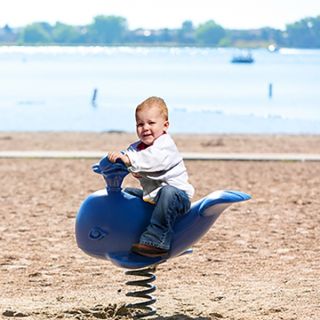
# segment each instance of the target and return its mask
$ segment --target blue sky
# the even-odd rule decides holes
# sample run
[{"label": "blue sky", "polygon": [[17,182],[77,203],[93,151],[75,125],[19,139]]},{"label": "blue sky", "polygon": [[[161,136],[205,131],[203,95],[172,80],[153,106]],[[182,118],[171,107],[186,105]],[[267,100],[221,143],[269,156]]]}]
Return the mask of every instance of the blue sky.
[{"label": "blue sky", "polygon": [[87,24],[91,23],[94,16],[101,14],[106,15],[119,15],[127,18],[130,30],[137,27],[150,28],[159,28],[166,27],[171,28],[180,27],[183,21],[192,20],[195,25],[212,19],[226,28],[244,29],[249,28],[258,28],[266,26],[283,29],[287,23],[291,23],[307,16],[320,16],[320,0],[160,0],[156,1],[152,0],[38,0],[8,0],[2,2],[0,13],[0,27],[8,24],[13,27],[22,26],[33,22],[46,21],[52,24],[58,21],[74,25]]}]

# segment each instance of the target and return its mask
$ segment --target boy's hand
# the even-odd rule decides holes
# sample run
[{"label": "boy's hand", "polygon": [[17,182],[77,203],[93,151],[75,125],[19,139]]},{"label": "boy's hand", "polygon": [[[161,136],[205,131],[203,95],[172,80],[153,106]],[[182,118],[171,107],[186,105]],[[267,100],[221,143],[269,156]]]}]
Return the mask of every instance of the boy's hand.
[{"label": "boy's hand", "polygon": [[123,161],[126,166],[130,166],[131,164],[130,160],[128,156],[123,154],[119,152],[109,152],[108,155],[108,159],[113,163],[115,163],[118,158],[119,158]]}]

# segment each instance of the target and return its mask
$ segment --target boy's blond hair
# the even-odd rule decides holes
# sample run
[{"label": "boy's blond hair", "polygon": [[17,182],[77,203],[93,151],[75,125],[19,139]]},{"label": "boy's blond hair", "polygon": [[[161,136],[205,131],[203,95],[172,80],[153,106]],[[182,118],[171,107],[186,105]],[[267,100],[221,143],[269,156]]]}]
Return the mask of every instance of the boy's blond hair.
[{"label": "boy's blond hair", "polygon": [[135,112],[136,115],[136,117],[138,112],[154,107],[158,108],[160,112],[160,113],[164,118],[167,122],[168,120],[168,110],[167,106],[165,102],[162,98],[154,96],[148,98],[138,105]]}]

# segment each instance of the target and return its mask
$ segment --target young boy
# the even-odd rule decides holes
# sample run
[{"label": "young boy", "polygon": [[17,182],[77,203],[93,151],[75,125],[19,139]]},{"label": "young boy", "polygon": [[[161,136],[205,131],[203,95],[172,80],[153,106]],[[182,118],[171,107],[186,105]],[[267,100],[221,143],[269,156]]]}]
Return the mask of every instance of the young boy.
[{"label": "young boy", "polygon": [[167,106],[163,99],[158,97],[150,97],[137,106],[135,114],[136,120],[136,131],[139,141],[130,145],[124,153],[118,152],[112,152],[108,154],[109,161],[114,162],[119,158],[123,161],[135,178],[139,179],[142,189],[130,188],[126,188],[125,191],[136,196],[140,197],[145,201],[154,204],[154,208],[149,225],[140,238],[140,242],[132,245],[132,251],[143,256],[154,257],[162,256],[166,255],[170,248],[173,226],[177,217],[186,213],[190,207],[190,201],[194,193],[194,189],[188,181],[188,175],[181,156],[173,140],[167,132],[169,126]]}]

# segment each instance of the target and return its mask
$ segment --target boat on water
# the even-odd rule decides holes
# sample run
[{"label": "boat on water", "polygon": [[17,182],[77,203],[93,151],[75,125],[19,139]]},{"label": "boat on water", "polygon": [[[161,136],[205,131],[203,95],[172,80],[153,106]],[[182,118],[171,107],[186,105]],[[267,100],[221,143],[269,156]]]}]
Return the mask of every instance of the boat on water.
[{"label": "boat on water", "polygon": [[279,47],[273,44],[270,44],[267,48],[269,52],[278,52],[279,51]]},{"label": "boat on water", "polygon": [[234,55],[231,60],[231,63],[253,63],[254,61],[254,59],[251,53],[246,53],[244,54]]}]

